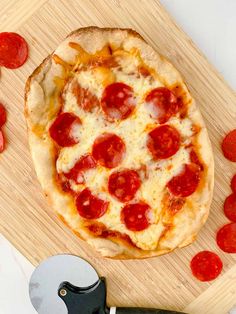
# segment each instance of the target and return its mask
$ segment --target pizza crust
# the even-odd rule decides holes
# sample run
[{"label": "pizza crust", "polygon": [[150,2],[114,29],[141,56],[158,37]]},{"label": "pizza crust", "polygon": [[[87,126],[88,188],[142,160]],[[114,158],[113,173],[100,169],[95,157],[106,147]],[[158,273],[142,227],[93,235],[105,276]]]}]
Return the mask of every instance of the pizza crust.
[{"label": "pizza crust", "polygon": [[[71,196],[64,194],[55,182],[56,171],[55,162],[55,148],[50,137],[45,135],[43,131],[48,128],[49,97],[56,90],[56,85],[53,81],[53,77],[62,75],[62,67],[52,61],[53,54],[46,58],[42,63],[32,74],[27,81],[25,92],[25,113],[28,129],[29,144],[37,175],[45,194],[48,198],[52,207],[63,221],[78,235],[85,240],[104,256],[120,259],[139,258],[146,258],[161,255],[169,252],[176,248],[188,245],[194,241],[200,228],[205,222],[208,216],[212,197],[214,181],[214,161],[210,143],[204,123],[200,114],[180,75],[174,67],[165,59],[153,50],[142,38],[139,34],[132,30],[128,29],[103,29],[95,27],[89,27],[77,30],[71,33],[61,45],[56,49],[55,53],[64,60],[71,63],[75,58],[76,52],[72,49],[68,47],[68,42],[72,41],[80,44],[87,52],[94,53],[100,49],[108,42],[114,45],[119,45],[123,43],[124,48],[128,50],[134,47],[139,49],[142,58],[149,67],[156,69],[166,86],[172,86],[178,83],[185,92],[187,100],[192,102],[190,115],[193,121],[202,128],[198,140],[198,144],[200,148],[200,154],[207,170],[204,181],[201,193],[197,193],[192,201],[193,207],[191,214],[182,211],[175,216],[173,222],[175,227],[165,233],[157,249],[153,250],[142,250],[124,240],[110,237],[105,239],[94,237],[84,226],[84,221],[78,214]],[[56,116],[59,110],[59,104],[55,103],[52,118]],[[194,214],[194,218],[190,217]]]}]

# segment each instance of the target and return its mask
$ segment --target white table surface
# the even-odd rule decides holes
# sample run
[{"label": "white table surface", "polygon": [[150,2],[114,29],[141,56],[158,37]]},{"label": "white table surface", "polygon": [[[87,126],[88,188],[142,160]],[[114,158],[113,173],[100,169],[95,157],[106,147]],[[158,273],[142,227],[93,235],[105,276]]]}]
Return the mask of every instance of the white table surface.
[{"label": "white table surface", "polygon": [[[231,87],[236,91],[236,0],[161,0],[162,3],[175,19],[182,28],[193,40],[202,51],[223,76]],[[28,280],[34,268],[4,237],[0,235],[0,314],[36,314],[35,310],[31,306],[28,296]],[[229,314],[236,314],[236,310],[232,310]]]}]

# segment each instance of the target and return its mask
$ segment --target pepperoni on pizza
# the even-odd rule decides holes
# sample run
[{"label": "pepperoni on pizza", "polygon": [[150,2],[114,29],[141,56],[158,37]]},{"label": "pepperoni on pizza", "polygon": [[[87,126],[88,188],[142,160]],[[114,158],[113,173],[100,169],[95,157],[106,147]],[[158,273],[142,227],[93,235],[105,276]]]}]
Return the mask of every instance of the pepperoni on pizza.
[{"label": "pepperoni on pizza", "polygon": [[34,72],[27,81],[25,113],[29,132],[29,141],[33,159],[38,177],[45,192],[49,197],[53,207],[61,219],[73,230],[105,256],[119,258],[141,258],[159,255],[190,244],[207,218],[211,201],[213,186],[213,157],[206,129],[198,109],[181,77],[174,67],[154,50],[135,31],[124,29],[104,29],[90,27],[73,32]]}]

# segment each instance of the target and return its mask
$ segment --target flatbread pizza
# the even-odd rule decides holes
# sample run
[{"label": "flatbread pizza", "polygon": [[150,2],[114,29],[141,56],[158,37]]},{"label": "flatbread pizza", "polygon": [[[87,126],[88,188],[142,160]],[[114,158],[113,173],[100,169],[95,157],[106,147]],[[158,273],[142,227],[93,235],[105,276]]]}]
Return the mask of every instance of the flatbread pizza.
[{"label": "flatbread pizza", "polygon": [[192,243],[208,216],[212,196],[214,176],[214,163],[211,147],[206,128],[198,108],[178,71],[162,56],[157,52],[135,31],[128,29],[88,27],[77,30],[70,34],[48,58],[35,70],[26,83],[25,102],[25,114],[27,123],[30,149],[38,178],[52,208],[71,230],[91,245],[104,256],[115,258],[144,258],[160,255]]}]

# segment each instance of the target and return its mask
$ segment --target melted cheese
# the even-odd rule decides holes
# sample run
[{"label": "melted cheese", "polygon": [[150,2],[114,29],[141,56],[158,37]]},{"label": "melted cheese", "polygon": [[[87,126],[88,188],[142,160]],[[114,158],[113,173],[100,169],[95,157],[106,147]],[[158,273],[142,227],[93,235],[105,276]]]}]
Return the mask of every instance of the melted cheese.
[{"label": "melted cheese", "polygon": [[[80,117],[83,125],[73,130],[74,136],[79,138],[80,142],[75,146],[61,149],[57,162],[57,172],[68,172],[82,155],[90,152],[95,138],[104,132],[113,132],[122,138],[126,146],[126,154],[124,159],[116,170],[124,168],[133,169],[138,169],[141,165],[146,165],[148,169],[148,178],[142,180],[142,184],[133,201],[144,200],[150,205],[152,209],[150,218],[152,223],[148,229],[138,232],[133,232],[128,230],[120,220],[120,214],[123,204],[114,199],[107,191],[107,184],[109,175],[113,170],[108,169],[99,166],[95,169],[89,171],[85,173],[86,186],[90,188],[92,192],[102,198],[109,200],[110,204],[108,212],[98,220],[106,225],[109,229],[118,231],[129,235],[131,239],[136,245],[144,250],[152,250],[156,248],[160,237],[165,228],[161,219],[161,201],[167,182],[182,169],[182,165],[189,162],[189,153],[182,146],[177,153],[169,159],[160,161],[154,162],[151,155],[146,146],[147,132],[147,128],[152,128],[156,125],[156,121],[152,119],[144,101],[146,93],[152,89],[159,86],[163,86],[156,76],[151,75],[146,78],[138,74],[137,69],[139,62],[138,56],[127,54],[121,56],[117,52],[117,59],[120,65],[119,67],[112,69],[106,69],[100,68],[84,70],[76,73],[74,77],[83,88],[86,88],[100,99],[105,86],[115,81],[126,83],[133,88],[137,101],[137,105],[135,111],[128,119],[113,123],[107,122],[104,118],[103,113],[99,107],[90,113],[86,112],[78,106],[77,100],[69,88],[65,96],[64,111],[73,112]],[[188,143],[189,138],[192,134],[192,124],[190,120],[186,118],[183,120],[174,117],[170,119],[169,124],[174,126],[180,133],[184,143]],[[72,187],[75,191],[79,191],[85,187],[72,183]]]}]

